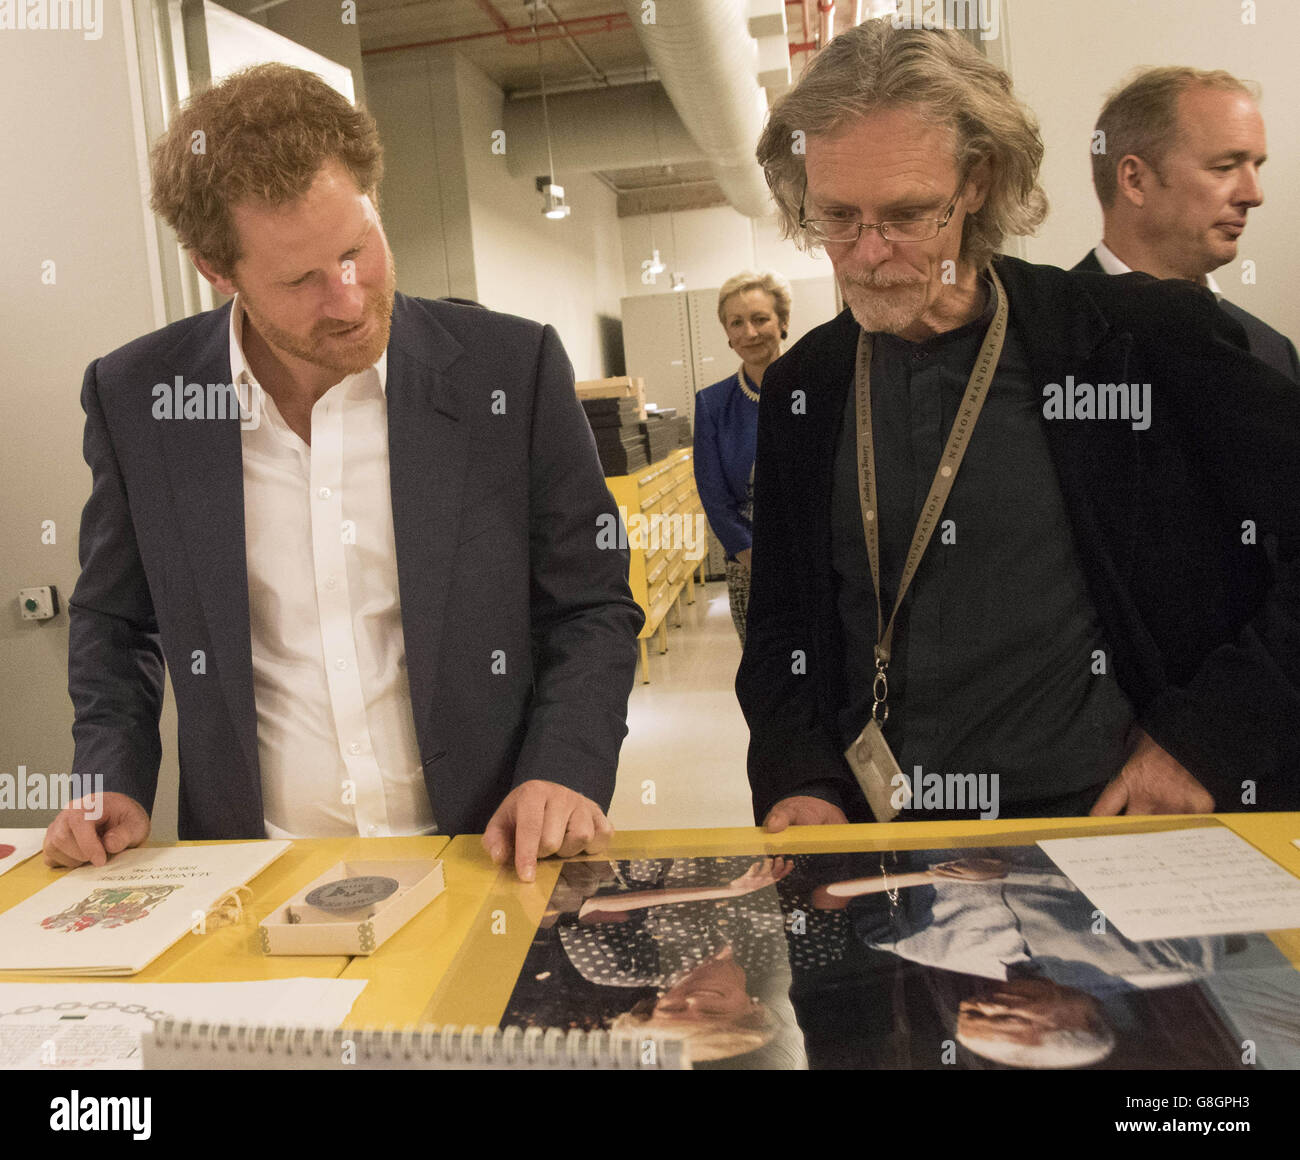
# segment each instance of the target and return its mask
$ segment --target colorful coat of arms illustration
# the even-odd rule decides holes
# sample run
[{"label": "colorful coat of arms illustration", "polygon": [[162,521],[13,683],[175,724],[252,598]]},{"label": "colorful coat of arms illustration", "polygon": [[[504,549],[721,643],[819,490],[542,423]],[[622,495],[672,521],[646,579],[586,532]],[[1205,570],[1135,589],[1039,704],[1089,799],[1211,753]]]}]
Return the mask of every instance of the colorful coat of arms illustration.
[{"label": "colorful coat of arms illustration", "polygon": [[68,933],[84,930],[97,925],[109,928],[121,926],[144,917],[173,891],[179,888],[179,884],[152,883],[144,886],[96,889],[79,902],[57,914],[42,919],[41,926],[48,930],[62,930]]}]

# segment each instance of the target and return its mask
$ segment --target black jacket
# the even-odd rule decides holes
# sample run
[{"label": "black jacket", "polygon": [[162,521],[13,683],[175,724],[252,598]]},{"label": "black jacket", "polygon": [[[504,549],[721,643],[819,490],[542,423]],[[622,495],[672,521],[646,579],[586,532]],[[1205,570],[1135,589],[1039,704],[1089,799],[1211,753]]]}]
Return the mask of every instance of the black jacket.
[{"label": "black jacket", "polygon": [[[1000,256],[995,262],[1008,294],[1012,321],[1038,383],[1151,383],[1151,426],[1140,432],[1124,421],[1042,419],[1084,574],[1112,655],[1114,672],[1142,727],[1207,787],[1220,810],[1300,808],[1300,394],[1289,380],[1247,354],[1209,291],[1186,282],[1066,271]],[[806,336],[766,372],[761,400],[755,480],[755,522],[747,641],[736,689],[751,731],[748,768],[758,820],[779,800],[797,793],[833,800],[854,819],[871,819],[843,755],[835,717],[847,701],[830,544],[833,461],[860,329],[847,310]],[[1255,804],[1242,803],[1245,781],[1255,782]],[[1276,535],[1276,566],[1264,547]]]},{"label": "black jacket", "polygon": [[[1300,358],[1293,343],[1284,335],[1253,315],[1224,298],[1217,301],[1220,309],[1241,326],[1244,332],[1245,342],[1238,342],[1251,352],[1254,356],[1295,381],[1300,382]],[[1093,249],[1072,269],[1078,271],[1105,272]]]}]

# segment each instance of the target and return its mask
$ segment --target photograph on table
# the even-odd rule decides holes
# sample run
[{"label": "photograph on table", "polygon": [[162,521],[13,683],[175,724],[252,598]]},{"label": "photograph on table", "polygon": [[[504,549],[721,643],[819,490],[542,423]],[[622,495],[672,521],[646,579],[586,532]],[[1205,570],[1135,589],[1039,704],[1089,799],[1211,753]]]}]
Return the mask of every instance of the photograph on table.
[{"label": "photograph on table", "polygon": [[1265,933],[1133,941],[1121,935],[1043,852],[1032,845],[875,852],[571,861],[562,870],[501,1017],[501,1026],[655,1032],[683,1037],[693,1065],[704,1068],[1066,1069],[1267,1069],[1300,1067],[1300,975]]}]

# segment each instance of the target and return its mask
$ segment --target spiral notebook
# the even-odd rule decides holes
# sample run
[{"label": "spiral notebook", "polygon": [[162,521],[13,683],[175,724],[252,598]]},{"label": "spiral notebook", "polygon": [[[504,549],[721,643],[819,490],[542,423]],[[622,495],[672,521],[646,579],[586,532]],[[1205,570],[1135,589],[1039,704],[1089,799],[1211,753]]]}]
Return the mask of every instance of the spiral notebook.
[{"label": "spiral notebook", "polygon": [[293,1070],[297,1071],[396,1070],[689,1070],[681,1040],[659,1034],[634,1035],[597,1031],[459,1027],[455,1026],[374,1030],[234,1026],[169,1020],[156,1023],[152,1034],[143,1038],[143,1059],[145,1070]]}]

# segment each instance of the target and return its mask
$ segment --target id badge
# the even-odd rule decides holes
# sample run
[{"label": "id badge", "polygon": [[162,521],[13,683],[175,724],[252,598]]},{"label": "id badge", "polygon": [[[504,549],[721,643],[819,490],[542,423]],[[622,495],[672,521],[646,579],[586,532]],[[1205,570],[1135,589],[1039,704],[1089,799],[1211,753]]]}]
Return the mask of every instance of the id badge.
[{"label": "id badge", "polygon": [[845,751],[844,755],[877,821],[889,822],[901,811],[892,804],[896,790],[901,790],[902,806],[910,804],[911,790],[885,739],[878,723],[872,718],[858,737]]}]

